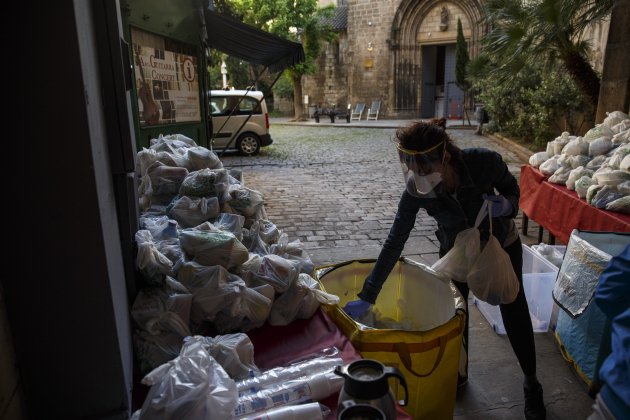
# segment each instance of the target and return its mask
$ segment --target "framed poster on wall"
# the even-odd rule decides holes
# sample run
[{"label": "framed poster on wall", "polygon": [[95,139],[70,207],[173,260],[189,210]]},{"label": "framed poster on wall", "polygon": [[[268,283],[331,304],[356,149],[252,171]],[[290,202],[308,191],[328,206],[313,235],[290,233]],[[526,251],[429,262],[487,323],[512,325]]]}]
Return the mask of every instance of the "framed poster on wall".
[{"label": "framed poster on wall", "polygon": [[139,125],[143,127],[184,122],[199,122],[201,118],[199,95],[199,80],[197,48],[160,35],[154,34],[132,27],[131,31],[134,69]]}]

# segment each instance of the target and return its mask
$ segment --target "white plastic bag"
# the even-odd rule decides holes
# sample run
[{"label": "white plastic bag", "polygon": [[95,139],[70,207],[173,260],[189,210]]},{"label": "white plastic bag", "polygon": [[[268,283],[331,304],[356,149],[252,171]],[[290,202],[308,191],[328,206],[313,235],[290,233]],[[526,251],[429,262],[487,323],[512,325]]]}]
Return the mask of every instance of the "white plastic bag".
[{"label": "white plastic bag", "polygon": [[217,217],[220,213],[218,197],[207,197],[193,198],[186,196],[182,196],[174,202],[168,213],[170,217],[179,222],[181,226],[185,228],[194,227],[204,222]]},{"label": "white plastic bag", "polygon": [[235,267],[247,261],[249,257],[248,251],[242,244],[232,233],[224,231],[204,231],[196,229],[183,229],[180,234],[180,243],[186,254],[194,258],[196,262],[207,266],[220,265],[228,269]]},{"label": "white plastic bag", "polygon": [[544,151],[546,152],[540,152],[532,154],[529,159],[529,164],[534,167],[537,168],[544,162],[550,158],[551,157],[548,152]]},{"label": "white plastic bag", "polygon": [[562,153],[570,156],[583,155],[587,155],[589,148],[589,144],[585,141],[584,141],[582,137],[577,137],[566,144],[563,149]]},{"label": "white plastic bag", "polygon": [[594,183],[594,181],[588,176],[581,176],[575,183],[575,190],[579,197],[580,198],[585,198],[588,190]]},{"label": "white plastic bag", "polygon": [[225,370],[232,379],[237,380],[242,380],[260,375],[261,372],[254,362],[254,347],[249,337],[243,333],[233,333],[235,334],[218,335],[214,337],[197,336],[187,337],[185,340],[185,346],[193,345],[194,340],[201,343],[208,352]]},{"label": "white plastic bag", "polygon": [[572,170],[570,166],[561,166],[549,177],[548,181],[552,183],[558,184],[565,185],[569,177],[571,170]]},{"label": "white plastic bag", "polygon": [[575,184],[577,180],[584,176],[588,176],[589,177],[593,175],[593,171],[580,166],[580,167],[573,169],[570,173],[566,183],[567,188],[571,190],[575,190]]},{"label": "white plastic bag", "polygon": [[[520,288],[518,280],[511,263],[509,256],[498,241],[492,234],[492,224],[490,221],[490,235],[487,243],[475,261],[467,277],[468,286],[475,296],[491,305],[506,304],[513,302],[516,298]],[[492,221],[491,205],[488,205],[488,216]]]},{"label": "white plastic bag", "polygon": [[470,269],[479,255],[480,249],[480,235],[478,227],[487,212],[488,203],[485,200],[476,218],[475,224],[472,228],[466,229],[458,233],[455,239],[453,247],[441,258],[432,265],[431,268],[447,278],[462,282],[465,282]]},{"label": "white plastic bag", "polygon": [[559,167],[558,158],[557,156],[551,158],[544,162],[540,165],[539,170],[545,175],[549,176],[552,175]]},{"label": "white plastic bag", "polygon": [[223,266],[204,266],[193,261],[183,263],[178,272],[178,279],[193,295],[193,303],[191,311],[192,321],[196,324],[206,321],[213,321],[219,312],[224,312],[230,314],[236,314],[238,310],[238,303],[245,288],[245,283],[237,276],[228,272]]},{"label": "white plastic bag", "polygon": [[280,295],[273,303],[269,317],[269,325],[287,325],[296,319],[307,319],[313,316],[318,307],[320,302],[331,305],[339,303],[339,297],[326,293],[319,289],[319,284],[312,277],[307,274],[302,273],[286,292]]},{"label": "white plastic bag", "polygon": [[589,155],[595,157],[595,156],[604,155],[610,151],[613,147],[612,140],[611,142],[611,137],[601,137],[593,140],[590,144],[588,150]]},{"label": "white plastic bag", "polygon": [[185,345],[177,358],[157,368],[143,378],[142,383],[151,387],[142,407],[139,420],[152,420],[156,419],[169,420],[196,419],[201,420],[230,419],[237,403],[237,395],[236,384],[214,358],[210,356],[202,343],[195,342],[190,345]]}]

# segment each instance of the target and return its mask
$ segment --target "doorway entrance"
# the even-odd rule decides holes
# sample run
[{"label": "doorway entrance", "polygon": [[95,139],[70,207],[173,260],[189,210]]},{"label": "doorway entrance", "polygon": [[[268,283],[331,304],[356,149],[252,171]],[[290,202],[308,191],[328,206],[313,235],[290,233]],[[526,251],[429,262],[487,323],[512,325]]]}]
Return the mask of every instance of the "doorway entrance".
[{"label": "doorway entrance", "polygon": [[422,46],[422,75],[421,98],[421,118],[437,118],[458,119],[463,117],[463,91],[456,85],[455,66],[456,61],[455,44],[446,44],[444,45],[432,45]]}]

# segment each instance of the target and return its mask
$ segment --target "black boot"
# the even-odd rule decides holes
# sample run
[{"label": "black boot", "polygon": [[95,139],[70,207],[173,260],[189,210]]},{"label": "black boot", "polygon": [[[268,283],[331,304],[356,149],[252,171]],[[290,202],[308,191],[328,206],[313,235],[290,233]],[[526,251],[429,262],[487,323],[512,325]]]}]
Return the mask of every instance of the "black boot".
[{"label": "black boot", "polygon": [[524,407],[524,412],[526,420],[546,420],[546,411],[543,399],[543,390],[541,384],[537,382],[531,385],[525,384],[524,387],[525,402]]}]

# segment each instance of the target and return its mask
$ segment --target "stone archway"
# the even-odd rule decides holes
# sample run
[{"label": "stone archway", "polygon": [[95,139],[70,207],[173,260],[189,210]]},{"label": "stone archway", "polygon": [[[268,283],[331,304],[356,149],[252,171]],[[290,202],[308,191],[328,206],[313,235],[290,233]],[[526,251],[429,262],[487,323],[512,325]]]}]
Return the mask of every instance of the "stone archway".
[{"label": "stone archway", "polygon": [[[485,24],[481,23],[481,6],[478,0],[431,0],[424,2],[418,2],[414,0],[403,0],[394,16],[389,44],[392,57],[390,70],[392,75],[391,113],[399,118],[413,118],[433,116],[431,98],[439,100],[439,85],[449,95],[444,106],[444,116],[448,116],[453,106],[449,106],[448,99],[453,99],[458,90],[448,75],[451,67],[454,72],[454,46],[456,39],[458,17],[460,18],[469,47],[469,53],[473,58],[478,53],[480,37],[486,32]],[[446,77],[439,75],[443,67]]]}]

